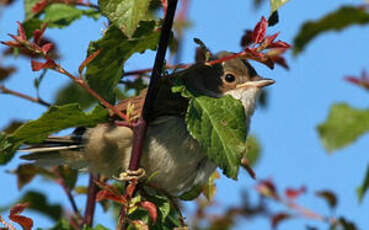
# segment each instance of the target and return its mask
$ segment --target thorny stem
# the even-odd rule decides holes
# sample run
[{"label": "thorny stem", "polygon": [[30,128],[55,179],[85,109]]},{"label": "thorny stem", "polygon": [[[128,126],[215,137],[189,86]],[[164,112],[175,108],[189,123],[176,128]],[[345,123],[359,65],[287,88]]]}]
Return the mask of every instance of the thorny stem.
[{"label": "thorny stem", "polygon": [[3,92],[1,93],[13,95],[24,99],[47,107],[51,106],[52,105],[48,103],[43,100],[39,97],[32,97],[28,95],[12,90],[9,89],[2,85],[0,86],[0,90]]},{"label": "thorny stem", "polygon": [[88,86],[88,85],[83,79],[76,77],[68,72],[63,68],[59,65],[57,65],[54,69],[54,70],[67,76],[73,80],[76,83],[82,87],[89,93],[93,96],[98,100],[99,100],[101,104],[102,104],[107,108],[114,112],[116,114],[121,118],[126,121],[128,120],[127,116],[112,105],[108,102],[102,97]]},{"label": "thorny stem", "polygon": [[62,187],[68,198],[71,204],[75,215],[79,218],[81,217],[75,201],[70,189],[69,189],[64,180],[58,168],[59,167],[55,167],[54,172],[58,178],[58,182]]},{"label": "thorny stem", "polygon": [[[161,31],[160,39],[158,49],[156,55],[148,89],[144,104],[142,113],[137,124],[134,128],[134,132],[132,148],[131,157],[129,167],[130,170],[136,170],[138,169],[143,147],[144,140],[148,122],[150,121],[150,117],[159,87],[159,83],[162,72],[162,69],[170,36],[178,0],[168,0],[168,6]],[[119,221],[117,226],[121,229],[125,229],[125,223],[126,207],[122,206],[118,222]]]},{"label": "thorny stem", "polygon": [[95,210],[96,202],[96,196],[98,189],[97,185],[94,182],[99,180],[99,175],[95,175],[92,173],[90,173],[89,176],[88,195],[86,203],[86,207],[84,219],[83,224],[91,227],[93,223],[93,219]]}]

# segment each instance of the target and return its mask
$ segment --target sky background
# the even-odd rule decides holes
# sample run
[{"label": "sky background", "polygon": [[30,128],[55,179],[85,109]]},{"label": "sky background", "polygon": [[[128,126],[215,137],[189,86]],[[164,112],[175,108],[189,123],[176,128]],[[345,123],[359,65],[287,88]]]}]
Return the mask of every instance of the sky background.
[{"label": "sky background", "polygon": [[[298,204],[322,214],[329,215],[329,210],[325,202],[314,195],[314,191],[325,189],[336,191],[339,200],[336,216],[342,215],[355,222],[360,229],[369,229],[369,196],[365,197],[361,205],[357,202],[356,187],[361,185],[368,162],[368,147],[369,135],[365,135],[352,145],[330,155],[322,147],[316,129],[317,125],[325,120],[333,103],[345,102],[357,108],[368,108],[367,92],[343,80],[344,75],[360,75],[361,71],[369,66],[369,62],[367,58],[369,34],[368,27],[353,26],[341,32],[330,32],[318,37],[312,41],[301,55],[293,57],[289,51],[286,56],[290,68],[289,72],[278,66],[273,71],[259,64],[254,64],[259,74],[276,80],[276,84],[269,88],[268,108],[256,110],[252,122],[251,133],[257,136],[262,145],[262,156],[259,162],[254,168],[258,178],[272,178],[279,188],[307,186],[307,194],[298,199]],[[190,2],[189,15],[192,25],[185,33],[184,37],[182,63],[193,63],[195,44],[192,39],[198,36],[214,53],[223,50],[236,52],[240,51],[239,41],[245,29],[252,29],[262,15],[269,16],[269,6],[268,1],[257,10],[253,6],[252,1],[238,0],[225,1],[215,0],[199,0]],[[71,72],[77,72],[78,66],[85,57],[89,41],[101,38],[104,20],[94,21],[83,17],[64,30],[48,29],[46,35],[56,41],[62,55],[61,64]],[[279,10],[280,23],[268,30],[268,34],[280,31],[279,39],[291,43],[304,21],[317,19],[343,5],[352,4],[358,5],[364,2],[360,0],[322,1],[311,1],[291,0]],[[21,191],[17,190],[15,177],[5,172],[15,168],[21,160],[15,159],[10,164],[0,167],[0,207],[10,204],[16,200],[17,195],[29,190],[37,190],[46,193],[51,202],[61,202],[70,207],[66,197],[60,187],[44,181],[38,177]],[[42,106],[8,95],[0,95],[0,127],[4,127],[12,119],[28,120],[37,118],[46,110]],[[252,190],[255,183],[245,172],[241,172],[238,182],[223,177],[217,183],[217,204],[213,211],[218,212],[230,205],[240,202],[240,190],[249,190],[252,198],[256,198],[256,192]],[[33,79],[39,74],[31,72],[29,60],[8,58],[0,61],[5,65],[15,64],[19,67],[16,74],[4,83],[7,87],[34,96]],[[10,40],[6,33],[16,34],[16,21],[23,21],[23,2],[19,0],[8,8],[0,10],[0,41]],[[46,101],[53,101],[55,91],[70,81],[57,73],[49,73],[42,84],[40,93]],[[126,65],[126,70],[140,69],[153,66],[154,52],[147,52],[143,55],[135,55]],[[291,230],[302,229],[307,225],[328,229],[327,225],[312,220],[297,219],[281,223],[279,229]],[[244,229],[257,230],[270,228],[269,220],[262,217],[250,220],[241,220],[235,229]],[[50,219],[29,211],[25,213],[34,218],[36,227],[49,227],[53,225]],[[115,226],[108,214],[104,214],[98,205],[95,220],[109,228]],[[282,206],[272,203],[272,210],[285,210]],[[77,200],[80,205],[84,205],[84,200],[81,196]],[[187,206],[187,217],[192,207],[190,202]],[[80,183],[86,183],[87,177],[82,177]],[[6,212],[1,216],[7,216]]]}]

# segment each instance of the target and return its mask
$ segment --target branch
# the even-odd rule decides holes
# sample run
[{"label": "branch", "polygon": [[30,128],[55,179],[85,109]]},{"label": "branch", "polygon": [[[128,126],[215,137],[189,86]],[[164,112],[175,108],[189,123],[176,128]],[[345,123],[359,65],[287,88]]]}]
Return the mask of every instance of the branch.
[{"label": "branch", "polygon": [[58,64],[54,64],[57,66],[52,70],[54,70],[69,77],[70,78],[76,83],[82,87],[90,94],[94,97],[102,104],[107,108],[114,112],[117,115],[121,118],[126,121],[128,121],[126,114],[125,114],[120,111],[114,106],[108,102],[102,97],[92,89],[89,86],[82,78],[79,78],[71,74]]},{"label": "branch", "polygon": [[48,107],[52,105],[48,103],[43,100],[39,97],[32,97],[22,93],[12,90],[9,89],[2,85],[1,84],[0,89],[3,94],[8,94],[16,96],[32,102],[37,103],[44,106]]},{"label": "branch", "polygon": [[[173,22],[178,0],[168,0],[168,6],[161,31],[160,39],[158,49],[156,55],[148,89],[146,96],[141,116],[136,124],[133,129],[134,133],[132,147],[131,157],[129,165],[129,170],[136,170],[139,168],[139,164],[142,153],[143,144],[147,128],[147,125],[151,118],[150,116],[153,109],[154,102],[156,98],[159,88],[159,83],[162,72],[165,57],[167,48],[171,33]],[[126,207],[123,206],[120,213],[118,225],[121,229],[125,229],[125,221]]]},{"label": "branch", "polygon": [[83,224],[91,227],[93,223],[93,219],[95,210],[96,202],[96,196],[98,188],[97,187],[95,183],[95,181],[98,181],[99,179],[99,175],[95,175],[92,173],[90,173],[89,176],[88,196],[87,198],[85,213]]}]

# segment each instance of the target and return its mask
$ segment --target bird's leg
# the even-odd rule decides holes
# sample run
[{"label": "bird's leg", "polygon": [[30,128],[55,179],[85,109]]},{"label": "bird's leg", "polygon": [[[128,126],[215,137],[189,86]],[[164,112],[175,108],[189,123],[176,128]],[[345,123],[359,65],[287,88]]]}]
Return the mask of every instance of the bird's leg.
[{"label": "bird's leg", "polygon": [[146,175],[146,173],[144,169],[142,168],[140,168],[136,170],[130,170],[128,169],[119,174],[119,176],[113,176],[113,179],[120,181],[129,181],[134,180],[138,181],[145,177]]}]

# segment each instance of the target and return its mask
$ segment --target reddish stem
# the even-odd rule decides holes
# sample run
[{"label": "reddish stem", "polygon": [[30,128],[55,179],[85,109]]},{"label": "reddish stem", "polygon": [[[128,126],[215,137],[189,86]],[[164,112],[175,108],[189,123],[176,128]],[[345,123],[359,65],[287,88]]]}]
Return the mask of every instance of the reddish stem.
[{"label": "reddish stem", "polygon": [[19,92],[12,90],[9,89],[4,86],[0,86],[0,90],[3,92],[1,93],[13,95],[24,99],[32,102],[37,103],[44,106],[48,107],[51,105],[40,98],[38,96],[37,98],[29,96]]},{"label": "reddish stem", "polygon": [[54,70],[67,76],[73,80],[76,83],[82,87],[89,93],[93,96],[98,100],[99,100],[101,104],[102,104],[107,108],[114,112],[116,114],[121,118],[126,121],[128,120],[127,116],[116,108],[116,107],[112,105],[108,102],[102,97],[88,86],[88,84],[82,79],[76,77],[68,72],[59,65],[56,66]]},{"label": "reddish stem", "polygon": [[88,193],[88,197],[87,197],[85,214],[83,224],[91,227],[93,223],[93,219],[95,210],[96,202],[96,193],[97,195],[98,188],[94,182],[99,180],[99,175],[95,175],[92,173],[90,173],[89,180]]}]

